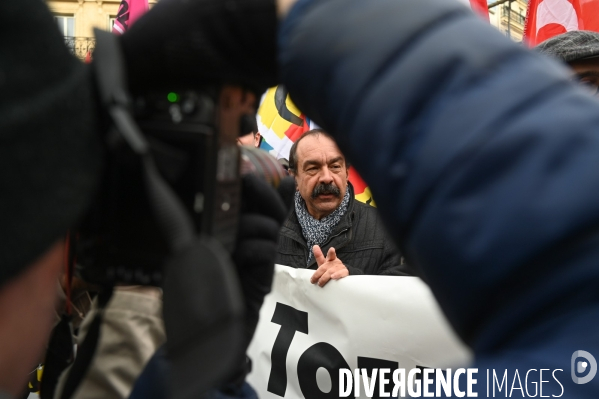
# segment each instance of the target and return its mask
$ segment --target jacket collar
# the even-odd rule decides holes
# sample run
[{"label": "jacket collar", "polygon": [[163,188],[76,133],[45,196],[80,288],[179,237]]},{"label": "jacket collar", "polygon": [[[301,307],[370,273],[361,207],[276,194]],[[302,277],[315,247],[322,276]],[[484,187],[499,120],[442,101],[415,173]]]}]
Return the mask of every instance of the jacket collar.
[{"label": "jacket collar", "polygon": [[[333,229],[331,233],[331,237],[336,235],[352,226],[354,218],[354,211],[355,195],[353,185],[348,181],[348,189],[350,192],[350,197],[347,212],[342,216],[340,221]],[[281,233],[305,245],[305,240],[294,208],[290,213],[282,228]]]}]

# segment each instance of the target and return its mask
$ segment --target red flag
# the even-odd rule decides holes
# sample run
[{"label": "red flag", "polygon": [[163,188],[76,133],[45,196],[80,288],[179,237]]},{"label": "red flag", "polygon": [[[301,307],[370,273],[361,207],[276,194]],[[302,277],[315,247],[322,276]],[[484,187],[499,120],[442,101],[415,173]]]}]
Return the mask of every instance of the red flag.
[{"label": "red flag", "polygon": [[582,9],[582,13],[584,22],[584,29],[594,31],[599,33],[599,0],[579,0]]},{"label": "red flag", "polygon": [[113,33],[118,34],[122,34],[128,30],[129,26],[149,9],[148,0],[122,0],[112,30]]},{"label": "red flag", "polygon": [[486,0],[470,0],[470,3],[473,10],[480,14],[484,18],[488,21],[489,21],[489,17],[488,8]]},{"label": "red flag", "polygon": [[[552,37],[569,31],[585,29],[585,22],[583,15],[581,4],[581,0],[531,0],[528,5],[527,14],[524,31],[524,40],[532,47]],[[596,15],[589,15],[587,19],[596,19]]]}]

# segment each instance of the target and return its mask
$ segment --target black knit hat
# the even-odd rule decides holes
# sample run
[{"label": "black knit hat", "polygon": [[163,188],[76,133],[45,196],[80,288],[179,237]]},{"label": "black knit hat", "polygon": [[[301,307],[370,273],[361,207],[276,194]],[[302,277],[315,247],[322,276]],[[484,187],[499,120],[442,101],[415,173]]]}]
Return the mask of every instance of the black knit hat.
[{"label": "black knit hat", "polygon": [[599,33],[590,31],[572,31],[561,34],[551,38],[537,45],[534,49],[540,52],[557,58],[567,63],[578,60],[599,57]]},{"label": "black knit hat", "polygon": [[70,54],[51,14],[42,0],[1,0],[0,5],[0,287],[39,257],[73,225],[87,208],[98,181],[101,164],[101,150],[97,131],[97,123],[88,68]]}]

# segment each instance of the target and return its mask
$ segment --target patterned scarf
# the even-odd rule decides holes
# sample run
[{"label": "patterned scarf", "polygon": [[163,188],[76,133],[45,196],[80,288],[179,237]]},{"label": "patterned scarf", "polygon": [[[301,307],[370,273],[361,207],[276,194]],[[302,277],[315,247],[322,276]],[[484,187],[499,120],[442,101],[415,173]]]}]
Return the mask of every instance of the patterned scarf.
[{"label": "patterned scarf", "polygon": [[309,251],[307,262],[307,266],[312,259],[313,253],[312,247],[315,245],[322,245],[329,237],[333,229],[339,222],[347,210],[350,198],[350,190],[347,189],[343,199],[338,207],[329,215],[319,220],[314,218],[308,213],[305,202],[298,191],[295,192],[295,209],[298,220],[302,230],[303,235],[306,240]]}]

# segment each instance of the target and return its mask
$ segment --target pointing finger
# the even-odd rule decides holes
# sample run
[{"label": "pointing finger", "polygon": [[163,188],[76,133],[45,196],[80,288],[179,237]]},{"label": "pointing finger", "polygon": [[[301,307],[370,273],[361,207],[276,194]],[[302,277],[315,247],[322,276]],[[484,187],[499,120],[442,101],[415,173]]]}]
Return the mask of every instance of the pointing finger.
[{"label": "pointing finger", "polygon": [[323,254],[321,249],[318,245],[314,245],[313,248],[313,253],[318,266],[321,266],[326,260]]},{"label": "pointing finger", "polygon": [[327,253],[327,261],[332,261],[336,259],[336,252],[334,248],[335,247],[330,247]]}]

